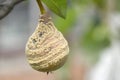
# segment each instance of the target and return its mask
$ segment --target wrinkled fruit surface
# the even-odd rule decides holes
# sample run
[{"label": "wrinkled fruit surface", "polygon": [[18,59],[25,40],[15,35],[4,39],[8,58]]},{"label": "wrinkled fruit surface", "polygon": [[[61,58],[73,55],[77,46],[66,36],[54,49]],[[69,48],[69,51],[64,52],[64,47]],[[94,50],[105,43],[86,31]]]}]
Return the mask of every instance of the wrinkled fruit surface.
[{"label": "wrinkled fruit surface", "polygon": [[27,44],[26,45],[26,53],[29,64],[36,70],[44,72],[48,72],[53,71],[61,67],[65,62],[68,55],[69,51],[68,43],[67,42],[60,31],[58,31],[51,20],[51,17],[46,14],[42,15],[41,14],[37,28],[35,30],[28,40]]}]

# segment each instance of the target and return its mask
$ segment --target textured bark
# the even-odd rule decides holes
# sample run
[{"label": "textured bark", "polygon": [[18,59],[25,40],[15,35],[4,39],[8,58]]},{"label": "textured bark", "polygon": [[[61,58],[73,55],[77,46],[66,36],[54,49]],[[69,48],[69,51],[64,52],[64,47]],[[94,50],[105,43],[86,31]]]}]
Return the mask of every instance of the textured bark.
[{"label": "textured bark", "polygon": [[1,4],[0,2],[0,20],[7,16],[13,9],[15,6],[16,5],[19,3],[20,3],[25,0],[5,0],[3,3],[3,0]]}]

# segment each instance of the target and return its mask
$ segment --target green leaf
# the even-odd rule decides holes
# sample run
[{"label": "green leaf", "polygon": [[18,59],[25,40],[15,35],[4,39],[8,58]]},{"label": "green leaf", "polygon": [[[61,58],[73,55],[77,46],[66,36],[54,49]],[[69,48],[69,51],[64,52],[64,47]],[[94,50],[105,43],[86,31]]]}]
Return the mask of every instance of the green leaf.
[{"label": "green leaf", "polygon": [[63,34],[67,34],[72,28],[74,25],[76,21],[77,15],[76,17],[75,9],[73,7],[69,7],[67,10],[67,15],[66,16],[67,18],[65,20],[61,18],[54,15],[53,16],[53,21],[58,30],[60,30]]},{"label": "green leaf", "polygon": [[49,9],[59,16],[63,18],[67,17],[66,16],[66,12],[67,4],[67,0],[42,0],[47,6]]}]

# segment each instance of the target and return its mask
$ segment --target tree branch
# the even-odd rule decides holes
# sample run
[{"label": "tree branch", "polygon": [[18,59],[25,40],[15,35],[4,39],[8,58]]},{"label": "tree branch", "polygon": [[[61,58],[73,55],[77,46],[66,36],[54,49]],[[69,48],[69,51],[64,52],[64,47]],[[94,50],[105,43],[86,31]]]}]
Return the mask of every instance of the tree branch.
[{"label": "tree branch", "polygon": [[10,13],[16,4],[17,5],[19,3],[20,3],[25,0],[6,0],[2,3],[0,3],[0,21],[2,19]]}]

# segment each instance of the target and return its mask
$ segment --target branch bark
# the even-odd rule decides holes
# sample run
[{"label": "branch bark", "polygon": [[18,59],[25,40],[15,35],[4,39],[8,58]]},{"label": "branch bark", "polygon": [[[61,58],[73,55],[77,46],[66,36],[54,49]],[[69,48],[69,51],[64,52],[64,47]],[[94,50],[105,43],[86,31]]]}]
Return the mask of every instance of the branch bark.
[{"label": "branch bark", "polygon": [[7,16],[13,9],[15,6],[16,5],[22,2],[23,1],[25,0],[6,0],[2,3],[0,3],[0,20]]}]

